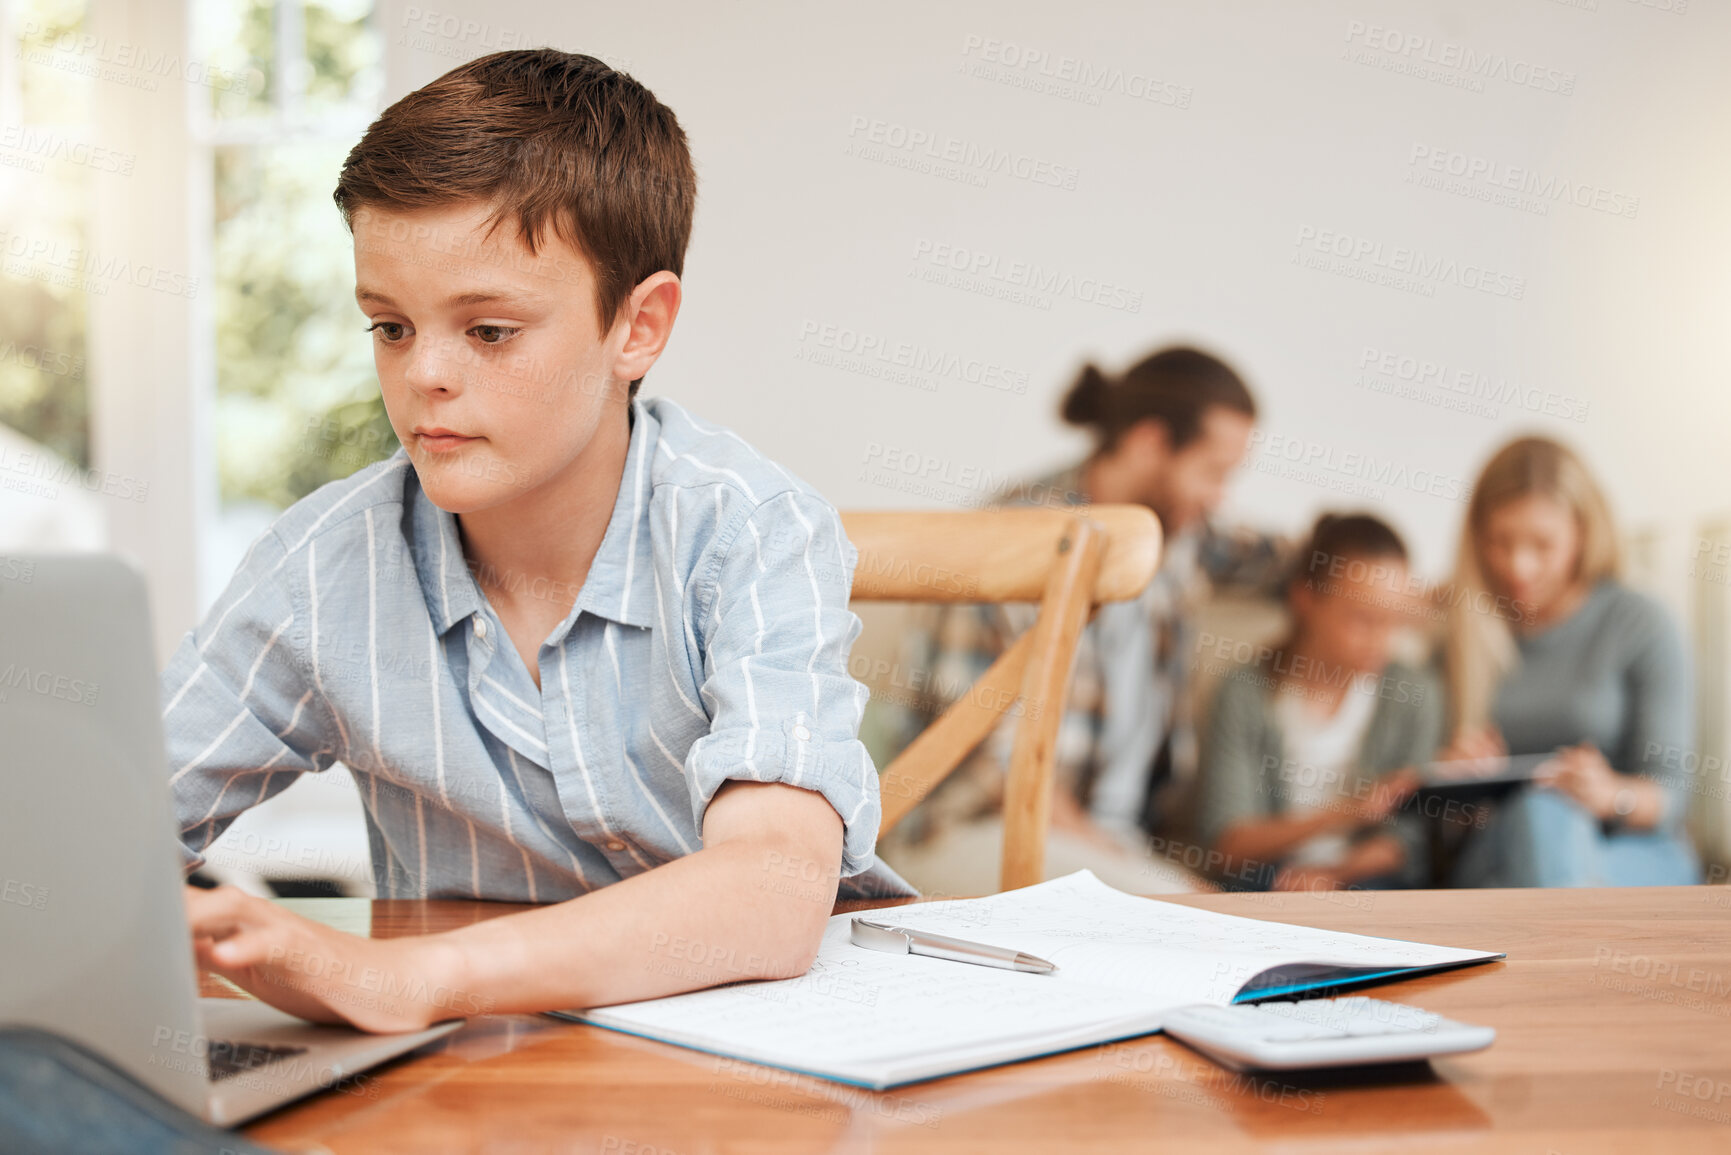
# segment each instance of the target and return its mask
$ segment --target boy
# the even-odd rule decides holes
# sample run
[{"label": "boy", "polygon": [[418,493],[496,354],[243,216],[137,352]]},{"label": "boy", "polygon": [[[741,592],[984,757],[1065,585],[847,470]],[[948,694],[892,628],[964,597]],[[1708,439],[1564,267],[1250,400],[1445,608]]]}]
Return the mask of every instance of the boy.
[{"label": "boy", "polygon": [[811,965],[842,876],[855,894],[912,894],[872,853],[880,814],[876,770],[855,735],[867,693],[845,670],[859,620],[846,608],[854,556],[831,505],[731,433],[635,392],[672,334],[695,193],[694,169],[676,117],[633,79],[590,57],[544,49],[495,53],[459,67],[387,109],[348,156],[334,197],[354,236],[358,303],[370,322],[383,398],[403,451],[295,504],[255,544],[205,622],[184,641],[162,677],[175,800],[190,866],[239,812],[340,760],[362,791],[380,896],[461,896],[552,905],[437,935],[375,940],[335,932],[229,888],[187,894],[199,962],[292,1014],[389,1032],[475,1011],[522,1012],[644,999],[741,979],[797,976]]},{"label": "boy", "polygon": [[1226,862],[1225,878],[1237,888],[1289,890],[1425,885],[1427,824],[1405,804],[1417,780],[1412,767],[1432,758],[1442,736],[1443,703],[1429,673],[1392,658],[1393,631],[1410,624],[1419,607],[1408,592],[1408,551],[1397,533],[1375,515],[1323,515],[1315,525],[1287,590],[1291,624],[1287,636],[1227,676],[1215,698],[1201,767],[1201,821],[1204,837]]}]

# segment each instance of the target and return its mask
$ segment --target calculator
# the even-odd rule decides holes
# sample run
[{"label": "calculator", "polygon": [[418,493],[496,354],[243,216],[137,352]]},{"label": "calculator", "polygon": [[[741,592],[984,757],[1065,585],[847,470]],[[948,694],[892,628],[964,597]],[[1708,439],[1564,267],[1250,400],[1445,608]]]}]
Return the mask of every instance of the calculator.
[{"label": "calculator", "polygon": [[1404,1004],[1357,996],[1351,997],[1229,1005],[1198,1004],[1169,1010],[1162,1025],[1167,1033],[1234,1070],[1322,1068],[1410,1061],[1482,1050],[1496,1038],[1493,1028],[1462,1023]]}]

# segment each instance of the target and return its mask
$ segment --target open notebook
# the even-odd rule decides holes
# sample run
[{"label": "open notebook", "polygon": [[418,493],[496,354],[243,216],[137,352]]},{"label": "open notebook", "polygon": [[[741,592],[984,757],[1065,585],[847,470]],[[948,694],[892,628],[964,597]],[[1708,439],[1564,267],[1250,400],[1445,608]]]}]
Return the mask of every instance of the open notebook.
[{"label": "open notebook", "polygon": [[804,976],[788,980],[742,983],[669,997],[555,1015],[653,1039],[879,1090],[897,1085],[1153,1032],[1169,1008],[1196,1003],[1222,1004],[1386,976],[1399,976],[1502,958],[1500,954],[1319,930],[1203,911],[1119,892],[1085,869],[1059,879],[984,898],[881,908],[884,920],[903,926],[1022,950],[1057,964],[1053,975],[1030,974],[921,956],[879,952],[850,943],[851,918],[874,915],[865,911],[831,917],[816,963]]}]

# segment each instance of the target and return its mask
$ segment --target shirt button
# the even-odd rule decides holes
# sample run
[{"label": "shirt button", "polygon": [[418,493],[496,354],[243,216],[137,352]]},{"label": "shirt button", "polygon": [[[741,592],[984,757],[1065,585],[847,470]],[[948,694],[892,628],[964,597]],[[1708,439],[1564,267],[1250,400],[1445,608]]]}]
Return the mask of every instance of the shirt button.
[{"label": "shirt button", "polygon": [[615,851],[616,852],[624,850],[624,845],[622,842],[615,840],[607,843],[607,848],[611,851]]},{"label": "shirt button", "polygon": [[474,624],[474,630],[477,638],[482,641],[486,640],[488,629],[486,619],[476,616]]},{"label": "shirt button", "polygon": [[810,730],[803,724],[794,725],[792,732],[795,738],[800,741],[807,741],[811,739],[812,735]]}]

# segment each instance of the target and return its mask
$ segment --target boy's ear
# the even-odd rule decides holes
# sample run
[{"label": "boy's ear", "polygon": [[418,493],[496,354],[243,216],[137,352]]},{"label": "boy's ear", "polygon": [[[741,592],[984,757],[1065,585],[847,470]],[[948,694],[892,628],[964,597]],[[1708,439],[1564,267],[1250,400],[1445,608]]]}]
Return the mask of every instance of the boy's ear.
[{"label": "boy's ear", "polygon": [[615,323],[625,325],[625,336],[613,366],[615,378],[623,382],[635,381],[645,376],[660,355],[669,339],[682,299],[682,287],[677,274],[663,270],[650,275],[636,286],[623,306],[620,320]]}]

